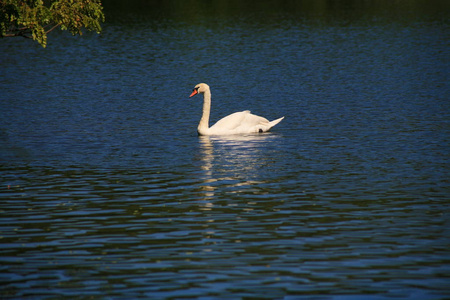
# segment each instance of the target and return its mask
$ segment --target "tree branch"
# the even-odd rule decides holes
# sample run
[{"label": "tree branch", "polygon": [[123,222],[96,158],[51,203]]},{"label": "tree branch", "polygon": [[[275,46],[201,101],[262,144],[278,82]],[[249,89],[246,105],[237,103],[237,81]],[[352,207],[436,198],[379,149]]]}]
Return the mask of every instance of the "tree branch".
[{"label": "tree branch", "polygon": [[62,24],[58,23],[57,24],[52,27],[52,28],[45,32],[47,34],[54,30],[55,29]]},{"label": "tree branch", "polygon": [[25,32],[21,31],[17,33],[8,33],[2,36],[3,37],[22,37],[30,39],[32,39],[32,37],[27,35],[26,34]]}]

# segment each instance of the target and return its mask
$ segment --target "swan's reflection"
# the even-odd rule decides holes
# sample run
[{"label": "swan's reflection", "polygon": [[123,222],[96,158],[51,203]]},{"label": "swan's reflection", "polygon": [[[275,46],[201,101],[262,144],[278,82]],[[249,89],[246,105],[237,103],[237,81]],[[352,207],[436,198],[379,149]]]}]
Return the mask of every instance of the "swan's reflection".
[{"label": "swan's reflection", "polygon": [[202,184],[200,189],[202,194],[202,198],[205,202],[204,209],[211,209],[213,205],[213,200],[216,196],[217,189],[226,188],[226,191],[232,193],[238,193],[244,189],[262,182],[265,169],[272,161],[271,156],[274,155],[273,141],[280,139],[279,135],[271,133],[263,134],[240,135],[220,136],[199,136],[200,167],[202,171]]}]

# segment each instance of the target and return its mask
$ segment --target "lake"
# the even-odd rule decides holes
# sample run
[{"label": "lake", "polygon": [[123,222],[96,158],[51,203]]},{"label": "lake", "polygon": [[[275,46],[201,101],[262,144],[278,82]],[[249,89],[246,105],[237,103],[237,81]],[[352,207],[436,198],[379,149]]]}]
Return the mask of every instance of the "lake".
[{"label": "lake", "polygon": [[[104,1],[106,18],[101,35],[87,32],[80,38],[60,31],[51,32],[47,49],[30,40],[15,38],[0,39],[0,299],[129,299],[136,298],[159,299],[448,299],[450,295],[450,196],[449,169],[450,112],[449,73],[450,41],[449,4],[445,1],[259,1],[130,1],[126,5],[119,1]],[[202,95],[188,98],[195,84],[208,82],[212,93],[212,122],[235,111],[250,110],[271,120],[284,116],[284,120],[268,133],[254,135],[199,137],[196,130],[202,111]]]}]

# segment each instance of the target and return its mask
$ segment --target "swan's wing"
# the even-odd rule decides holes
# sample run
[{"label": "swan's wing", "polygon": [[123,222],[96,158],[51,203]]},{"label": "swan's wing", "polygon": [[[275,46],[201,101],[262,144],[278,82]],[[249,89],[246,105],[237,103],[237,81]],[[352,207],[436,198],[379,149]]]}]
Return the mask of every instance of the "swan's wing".
[{"label": "swan's wing", "polygon": [[225,117],[221,119],[210,128],[211,131],[218,134],[227,134],[248,133],[265,131],[269,130],[273,126],[266,118],[252,114],[248,111],[237,112]]},{"label": "swan's wing", "polygon": [[240,126],[239,126],[235,129],[235,133],[257,133],[266,132],[268,131],[274,126],[280,122],[284,119],[284,117],[277,119],[273,121],[269,122],[266,118],[255,115],[248,113],[250,114],[246,115]]},{"label": "swan's wing", "polygon": [[241,129],[240,131],[254,132],[253,128],[256,126],[267,125],[269,124],[269,120],[263,117],[252,114],[248,110],[248,114],[246,114],[239,127],[237,127]]},{"label": "swan's wing", "polygon": [[212,126],[209,128],[216,131],[222,131],[226,130],[229,131],[234,130],[245,122],[247,123],[248,114],[249,115],[251,115],[250,111],[246,110],[248,111],[237,112],[229,115],[223,118],[218,121]]}]

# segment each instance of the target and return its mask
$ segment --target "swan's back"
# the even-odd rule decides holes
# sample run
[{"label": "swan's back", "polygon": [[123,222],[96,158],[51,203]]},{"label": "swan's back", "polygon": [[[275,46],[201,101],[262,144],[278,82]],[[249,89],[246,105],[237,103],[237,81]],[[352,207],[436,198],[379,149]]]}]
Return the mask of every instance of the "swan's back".
[{"label": "swan's back", "polygon": [[246,110],[247,111],[237,112],[227,116],[221,119],[209,128],[211,135],[236,134],[256,133],[269,131],[272,127],[279,123],[284,117],[271,122],[267,119],[263,117],[252,114],[250,111]]}]

